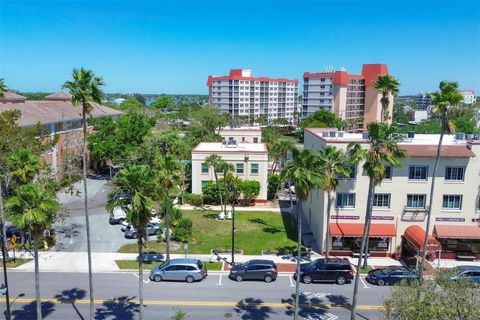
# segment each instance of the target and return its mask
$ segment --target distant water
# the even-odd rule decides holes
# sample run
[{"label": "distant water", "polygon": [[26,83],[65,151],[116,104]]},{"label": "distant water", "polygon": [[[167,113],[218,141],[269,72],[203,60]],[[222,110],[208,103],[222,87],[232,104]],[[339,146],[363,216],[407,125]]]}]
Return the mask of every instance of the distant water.
[{"label": "distant water", "polygon": [[155,99],[151,98],[147,98],[149,99],[146,99],[145,105],[148,106],[150,106],[154,101],[155,103]]}]

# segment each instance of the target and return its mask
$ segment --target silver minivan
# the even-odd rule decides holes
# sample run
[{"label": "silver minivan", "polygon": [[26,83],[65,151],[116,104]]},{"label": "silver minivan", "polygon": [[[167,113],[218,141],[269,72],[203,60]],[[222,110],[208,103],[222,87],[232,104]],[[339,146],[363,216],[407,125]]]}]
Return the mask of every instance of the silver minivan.
[{"label": "silver minivan", "polygon": [[158,282],[163,280],[167,280],[184,281],[190,283],[197,281],[203,280],[207,275],[207,270],[204,264],[200,260],[196,259],[171,259],[170,261],[155,267],[151,270],[149,278],[153,281]]}]

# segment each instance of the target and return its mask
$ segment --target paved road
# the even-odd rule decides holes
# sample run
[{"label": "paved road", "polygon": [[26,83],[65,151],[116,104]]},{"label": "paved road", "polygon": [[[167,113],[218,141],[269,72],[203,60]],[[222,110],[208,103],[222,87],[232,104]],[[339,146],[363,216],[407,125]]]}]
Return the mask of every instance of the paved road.
[{"label": "paved road", "polygon": [[[166,282],[156,283],[149,281],[147,275],[144,280],[146,310],[145,319],[170,319],[175,309],[180,308],[190,314],[190,319],[201,320],[224,319],[291,319],[294,288],[294,284],[289,276],[281,276],[275,282],[268,284],[261,282],[245,282],[238,283],[227,279],[225,275],[210,275],[205,281],[190,284],[175,282]],[[41,273],[41,291],[46,319],[86,319],[88,314],[87,273]],[[138,288],[138,275],[134,273],[100,273],[94,275],[96,307],[96,319],[136,319],[137,307],[133,302],[137,302]],[[349,319],[349,310],[345,307],[350,301],[353,285],[317,284],[301,285],[302,294],[300,298],[302,306],[300,314],[304,319]],[[11,296],[15,300],[12,305],[13,319],[34,319],[34,274],[29,272],[10,272]],[[361,284],[359,296],[359,319],[380,319],[380,311],[376,310],[381,303],[382,297],[388,295],[390,289],[386,287],[373,287]],[[4,308],[4,300],[0,300],[0,313]],[[78,299],[73,305],[70,300]],[[68,300],[61,302],[58,297]]]}]

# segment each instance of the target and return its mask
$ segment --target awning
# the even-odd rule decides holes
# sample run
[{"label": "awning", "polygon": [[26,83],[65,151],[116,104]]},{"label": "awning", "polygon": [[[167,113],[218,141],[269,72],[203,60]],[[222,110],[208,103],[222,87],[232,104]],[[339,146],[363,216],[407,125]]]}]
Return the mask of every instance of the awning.
[{"label": "awning", "polygon": [[[419,250],[423,250],[423,245],[425,234],[425,232],[423,228],[417,225],[413,225],[408,227],[405,231],[404,236],[409,242]],[[437,251],[441,250],[441,245],[433,236],[428,236],[427,243],[427,251]]]},{"label": "awning", "polygon": [[434,225],[434,234],[438,238],[446,238],[467,239],[480,239],[480,226],[469,226],[447,225]]},{"label": "awning", "polygon": [[[332,236],[353,237],[362,237],[363,235],[364,224],[356,223],[331,223],[330,226],[330,232]],[[396,237],[396,228],[394,224],[385,224],[371,223],[370,228],[369,237]]]}]

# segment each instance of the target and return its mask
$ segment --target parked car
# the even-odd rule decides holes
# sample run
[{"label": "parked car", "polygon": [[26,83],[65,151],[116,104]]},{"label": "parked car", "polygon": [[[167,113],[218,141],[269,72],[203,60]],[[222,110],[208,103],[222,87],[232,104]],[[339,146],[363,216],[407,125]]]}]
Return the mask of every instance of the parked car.
[{"label": "parked car", "polygon": [[416,281],[420,280],[420,274],[413,270],[402,266],[390,266],[388,267],[376,269],[369,271],[366,280],[372,284],[376,284],[380,286],[389,285],[393,285],[403,281],[409,282]]},{"label": "parked car", "polygon": [[[121,222],[121,231],[125,232],[124,231],[126,230],[127,226],[131,224],[131,222],[125,220]],[[161,219],[156,217],[152,217],[149,222],[150,223],[155,224],[159,224],[161,223]]]},{"label": "parked car", "polygon": [[480,286],[480,266],[469,266],[465,265],[463,266],[459,266],[455,268],[456,274],[448,279],[452,280],[456,280],[463,279],[471,281],[477,286]]},{"label": "parked car", "polygon": [[[354,273],[348,259],[328,258],[330,259],[320,258],[310,263],[300,264],[300,280],[307,284],[317,281],[332,282],[342,285],[352,280]],[[295,272],[294,278],[296,281],[297,275]]]},{"label": "parked car", "polygon": [[7,238],[10,239],[14,235],[20,240],[21,235],[21,231],[15,226],[8,226],[6,229],[5,233]]},{"label": "parked car", "polygon": [[251,260],[244,263],[233,266],[230,271],[229,278],[233,279],[239,282],[245,280],[262,280],[268,283],[277,279],[277,266],[273,261],[269,260],[257,260]]},{"label": "parked car", "polygon": [[[147,236],[153,235],[160,234],[160,224],[158,223],[148,223],[146,228],[146,232]],[[137,238],[137,231],[131,223],[126,227],[125,232],[125,237],[128,238]]]},{"label": "parked car", "polygon": [[151,271],[149,276],[150,280],[157,282],[165,280],[186,281],[184,282],[190,283],[202,280],[207,277],[207,270],[204,264],[200,260],[194,259],[171,259],[170,261],[155,267]]},{"label": "parked car", "polygon": [[112,224],[120,224],[127,220],[127,213],[125,209],[120,206],[115,206],[112,211],[109,218],[109,223]]}]

